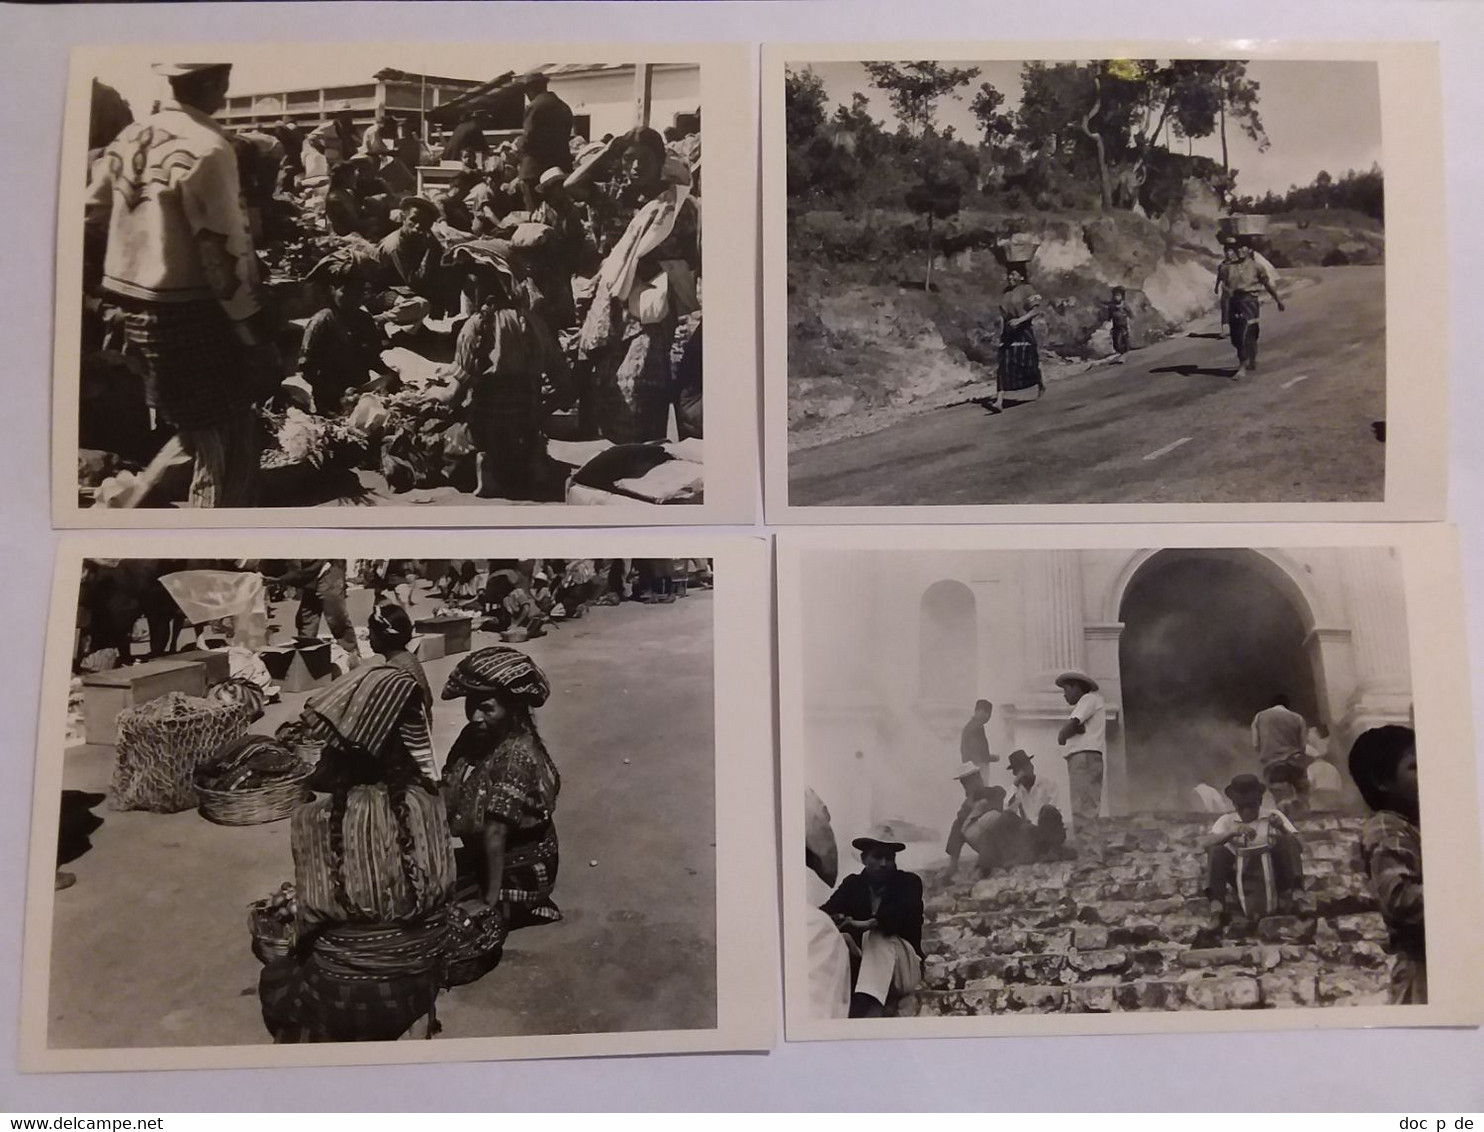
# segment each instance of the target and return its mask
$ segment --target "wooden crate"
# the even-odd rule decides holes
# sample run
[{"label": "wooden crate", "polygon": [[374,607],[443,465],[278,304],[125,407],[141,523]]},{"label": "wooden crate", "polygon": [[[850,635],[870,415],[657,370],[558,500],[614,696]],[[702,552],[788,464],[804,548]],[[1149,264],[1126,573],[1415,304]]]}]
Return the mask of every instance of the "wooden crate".
[{"label": "wooden crate", "polygon": [[270,646],[259,654],[270,675],[283,691],[292,693],[312,690],[329,684],[333,677],[330,643],[325,640],[285,645]]},{"label": "wooden crate", "polygon": [[206,668],[200,664],[174,658],[153,661],[89,675],[84,678],[84,721],[86,742],[90,744],[114,746],[118,741],[117,718],[120,712],[141,705],[170,692],[178,692],[197,697],[204,696],[207,687]]},{"label": "wooden crate", "polygon": [[420,619],[415,622],[415,629],[419,634],[430,635],[441,635],[444,639],[444,655],[452,655],[469,651],[472,643],[472,617],[455,617],[439,617]]},{"label": "wooden crate", "polygon": [[412,637],[408,647],[410,653],[421,662],[425,664],[431,661],[441,659],[446,655],[445,640],[442,634],[417,634]]},{"label": "wooden crate", "polygon": [[198,665],[204,669],[206,686],[209,688],[230,678],[231,674],[230,657],[225,649],[199,649],[183,653],[171,658]]}]

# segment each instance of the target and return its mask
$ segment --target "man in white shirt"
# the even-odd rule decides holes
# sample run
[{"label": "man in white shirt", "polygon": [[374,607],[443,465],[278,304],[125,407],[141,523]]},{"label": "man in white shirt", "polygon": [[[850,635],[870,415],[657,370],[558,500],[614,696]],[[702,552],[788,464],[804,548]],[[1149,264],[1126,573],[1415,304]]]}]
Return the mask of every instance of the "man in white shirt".
[{"label": "man in white shirt", "polygon": [[1018,748],[1008,756],[1007,764],[1013,776],[1014,789],[1006,805],[1004,814],[996,826],[996,838],[992,853],[981,847],[981,872],[986,872],[989,861],[1000,865],[1057,859],[1071,855],[1066,848],[1065,821],[1050,784],[1037,776],[1033,761],[1026,751]]},{"label": "man in white shirt", "polygon": [[1073,712],[1058,733],[1058,745],[1069,748],[1066,758],[1069,778],[1071,807],[1074,819],[1095,818],[1101,813],[1106,745],[1106,706],[1097,682],[1087,674],[1078,670],[1070,670],[1059,675],[1056,680]]}]

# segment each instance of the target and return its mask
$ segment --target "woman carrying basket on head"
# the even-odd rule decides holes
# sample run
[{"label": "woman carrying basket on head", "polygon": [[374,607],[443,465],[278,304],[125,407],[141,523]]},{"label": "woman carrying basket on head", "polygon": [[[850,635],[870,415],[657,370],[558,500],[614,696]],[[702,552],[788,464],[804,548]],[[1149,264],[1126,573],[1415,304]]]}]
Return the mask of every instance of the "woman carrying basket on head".
[{"label": "woman carrying basket on head", "polygon": [[544,674],[523,652],[509,647],[495,645],[467,655],[450,675],[441,695],[445,699],[463,698],[469,722],[452,747],[442,778],[451,828],[471,851],[480,894],[485,904],[500,907],[508,930],[560,920],[562,914],[551,899],[558,868],[558,842],[553,819],[561,777],[537,730],[533,713],[546,701],[550,690]]},{"label": "woman carrying basket on head", "polygon": [[305,721],[327,744],[312,785],[328,794],[298,808],[292,819],[291,833],[298,904],[298,939],[293,953],[264,967],[258,991],[264,1022],[276,1043],[395,1040],[425,1017],[428,1037],[436,1032],[435,1000],[443,979],[455,869],[453,847],[439,791],[412,755],[424,716],[420,691],[414,676],[396,667],[368,665],[349,673],[310,701]]},{"label": "woman carrying basket on head", "polygon": [[1007,282],[1000,304],[1001,324],[999,343],[996,395],[988,404],[993,412],[1004,408],[1008,395],[1035,388],[1038,396],[1044,391],[1034,319],[1040,313],[1042,298],[1029,283],[1027,261],[1012,261],[1007,263]]}]

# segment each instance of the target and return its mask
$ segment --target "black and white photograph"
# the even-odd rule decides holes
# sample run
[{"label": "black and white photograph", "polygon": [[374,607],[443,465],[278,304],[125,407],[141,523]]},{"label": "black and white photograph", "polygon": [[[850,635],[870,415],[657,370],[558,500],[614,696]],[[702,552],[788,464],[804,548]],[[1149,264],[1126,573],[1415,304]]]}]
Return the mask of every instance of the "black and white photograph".
[{"label": "black and white photograph", "polygon": [[[81,525],[240,523],[242,515],[306,513],[317,521],[390,526],[388,509],[411,508],[442,523],[612,522],[694,522],[706,516],[710,473],[748,445],[711,446],[703,408],[702,122],[728,90],[730,53],[608,59],[529,48],[362,47],[339,52],[226,47],[214,55],[195,46],[76,55],[60,229],[57,461],[59,506]],[[720,221],[714,266],[735,278],[732,240],[750,227],[754,205],[727,187],[754,159],[734,132],[735,100],[716,117],[714,214]],[[746,354],[714,350],[712,423],[742,421],[753,392]],[[724,288],[714,299],[737,308],[714,322],[714,333],[749,332],[751,311]],[[736,469],[749,490],[755,460]]]},{"label": "black and white photograph", "polygon": [[[1069,505],[1380,505],[1396,501],[1387,454],[1436,460],[1389,411],[1388,380],[1442,390],[1437,275],[1398,263],[1398,253],[1441,265],[1441,236],[1413,230],[1411,179],[1420,174],[1436,193],[1442,168],[1426,164],[1438,114],[1409,139],[1387,105],[1402,57],[1106,57],[852,57],[773,52],[766,230],[769,236],[770,495],[794,522],[888,508],[891,519],[945,520],[928,509]],[[1421,309],[1397,299],[1414,290]]]},{"label": "black and white photograph", "polygon": [[[1214,543],[1002,549],[972,536],[888,549],[870,541],[786,543],[780,557],[781,625],[795,608],[801,621],[779,659],[794,704],[784,703],[785,805],[803,805],[786,823],[785,879],[804,865],[801,895],[787,899],[790,1035],[843,1037],[858,1020],[1002,1020],[1007,1033],[1029,1018],[1115,1016],[1149,1029],[1151,1014],[1240,1014],[1236,1027],[1263,1013],[1339,1025],[1409,1024],[1414,1011],[1388,1015],[1391,1007],[1462,1007],[1455,982],[1427,976],[1441,936],[1442,881],[1429,869],[1424,915],[1423,804],[1451,757],[1444,723],[1421,712],[1403,550],[1389,544],[1251,546]],[[1478,1009],[1477,972],[1467,999]]]},{"label": "black and white photograph", "polygon": [[[46,949],[39,1041],[55,1067],[99,1068],[89,1054],[133,1054],[145,1060],[198,1050],[229,1065],[250,1048],[335,1043],[352,1062],[380,1043],[379,1060],[498,1057],[744,1047],[759,1040],[758,1020],[729,999],[747,979],[718,948],[723,931],[757,964],[760,930],[736,924],[737,871],[725,876],[719,855],[752,800],[768,813],[766,748],[722,773],[717,721],[729,695],[766,685],[767,661],[724,625],[766,584],[761,546],[739,559],[734,540],[721,557],[297,558],[79,558],[65,627],[51,731],[38,768],[37,853],[57,847],[49,924],[32,925]],[[769,733],[762,714],[759,727],[727,724],[747,744]],[[718,647],[729,648],[731,673],[717,663]],[[502,550],[499,537],[465,542]],[[485,1047],[461,1039],[507,1039]]]}]

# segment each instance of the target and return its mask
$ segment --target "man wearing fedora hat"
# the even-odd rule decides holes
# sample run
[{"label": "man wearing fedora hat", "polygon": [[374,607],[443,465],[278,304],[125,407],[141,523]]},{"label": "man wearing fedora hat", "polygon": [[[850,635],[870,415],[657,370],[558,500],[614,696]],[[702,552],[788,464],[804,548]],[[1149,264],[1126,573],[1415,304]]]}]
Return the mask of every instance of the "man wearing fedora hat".
[{"label": "man wearing fedora hat", "polygon": [[171,465],[185,461],[194,467],[189,500],[197,507],[248,506],[255,502],[262,437],[252,405],[274,389],[285,375],[261,301],[261,275],[244,201],[237,155],[232,141],[212,116],[225,104],[232,66],[225,63],[172,63],[153,66],[170,84],[174,100],[162,101],[154,113],[124,129],[100,158],[86,199],[87,228],[107,235],[101,287],[121,316],[128,352],[143,362],[147,403],[176,434],[146,470],[124,506],[138,505]]},{"label": "man wearing fedora hat", "polygon": [[1280,810],[1262,805],[1266,787],[1254,774],[1238,774],[1223,791],[1236,809],[1219,817],[1202,844],[1208,855],[1207,895],[1225,916],[1233,899],[1242,913],[1254,919],[1280,910],[1303,884],[1301,849],[1297,830]]},{"label": "man wearing fedora hat", "polygon": [[916,989],[922,975],[923,885],[918,875],[897,869],[896,854],[905,848],[888,827],[879,827],[870,835],[854,839],[852,845],[861,853],[862,871],[846,877],[821,909],[831,916],[850,948],[853,984],[849,1017],[881,1017],[889,1000]]},{"label": "man wearing fedora hat", "polygon": [[1101,811],[1106,743],[1106,705],[1096,680],[1081,670],[1070,670],[1060,674],[1055,681],[1073,711],[1058,733],[1058,745],[1070,748],[1066,756],[1069,777],[1071,810],[1075,819],[1096,818]]}]

